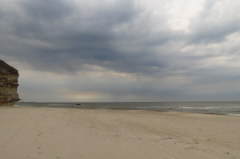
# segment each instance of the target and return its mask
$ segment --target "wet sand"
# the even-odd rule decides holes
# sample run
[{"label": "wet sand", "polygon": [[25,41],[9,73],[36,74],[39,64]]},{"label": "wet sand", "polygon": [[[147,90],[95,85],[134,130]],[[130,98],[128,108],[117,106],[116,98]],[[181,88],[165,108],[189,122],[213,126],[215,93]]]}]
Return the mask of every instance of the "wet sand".
[{"label": "wet sand", "polygon": [[55,108],[9,107],[0,107],[0,159],[98,159],[240,159],[240,117],[217,115],[186,113],[149,111],[135,110],[115,110],[93,109]]}]

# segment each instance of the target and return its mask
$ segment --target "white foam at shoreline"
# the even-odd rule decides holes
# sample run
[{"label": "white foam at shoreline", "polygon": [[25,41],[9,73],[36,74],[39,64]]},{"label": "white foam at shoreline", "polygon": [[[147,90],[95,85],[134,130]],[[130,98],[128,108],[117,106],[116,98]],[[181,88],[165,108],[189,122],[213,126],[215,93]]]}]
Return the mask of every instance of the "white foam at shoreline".
[{"label": "white foam at shoreline", "polygon": [[234,116],[239,116],[240,118],[240,114],[227,114],[225,115]]}]

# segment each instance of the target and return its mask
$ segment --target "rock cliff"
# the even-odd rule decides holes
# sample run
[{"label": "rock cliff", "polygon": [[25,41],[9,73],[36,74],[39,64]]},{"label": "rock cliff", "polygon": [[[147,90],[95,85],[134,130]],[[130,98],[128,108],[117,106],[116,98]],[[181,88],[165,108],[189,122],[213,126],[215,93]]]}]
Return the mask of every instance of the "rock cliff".
[{"label": "rock cliff", "polygon": [[18,101],[20,100],[17,91],[18,83],[18,79],[19,75],[18,71],[14,68],[10,66],[6,63],[0,59],[0,106],[3,106],[12,105]]}]

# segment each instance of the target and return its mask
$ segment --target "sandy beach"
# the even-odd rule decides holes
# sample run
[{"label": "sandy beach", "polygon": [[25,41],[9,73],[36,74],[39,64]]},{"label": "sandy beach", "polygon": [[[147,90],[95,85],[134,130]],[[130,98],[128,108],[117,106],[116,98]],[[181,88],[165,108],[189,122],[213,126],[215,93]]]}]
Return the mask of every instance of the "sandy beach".
[{"label": "sandy beach", "polygon": [[240,159],[240,117],[217,115],[186,113],[166,112],[131,110],[115,110],[93,109],[55,108],[10,107],[0,107],[0,159],[98,159]]}]

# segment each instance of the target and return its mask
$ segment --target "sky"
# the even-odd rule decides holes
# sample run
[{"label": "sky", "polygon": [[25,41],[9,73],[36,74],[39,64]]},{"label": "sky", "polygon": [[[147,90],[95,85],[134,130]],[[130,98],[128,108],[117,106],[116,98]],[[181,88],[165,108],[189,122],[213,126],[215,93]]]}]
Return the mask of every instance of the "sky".
[{"label": "sky", "polygon": [[53,102],[140,102],[179,101],[239,100],[240,90],[240,1],[218,0],[114,0],[1,0],[0,11],[0,58],[19,70],[20,75],[19,80],[20,85],[18,92],[22,101]]}]

